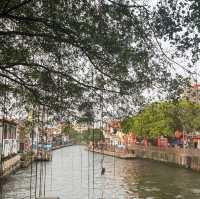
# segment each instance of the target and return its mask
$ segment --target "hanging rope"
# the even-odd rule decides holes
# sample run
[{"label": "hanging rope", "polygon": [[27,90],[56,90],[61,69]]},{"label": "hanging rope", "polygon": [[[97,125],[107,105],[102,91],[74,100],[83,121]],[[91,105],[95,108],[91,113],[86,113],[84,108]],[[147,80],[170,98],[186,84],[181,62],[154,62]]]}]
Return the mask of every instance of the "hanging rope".
[{"label": "hanging rope", "polygon": [[[116,160],[116,153],[115,155],[116,151],[115,142],[114,144],[114,153],[113,162],[114,160],[113,166],[114,176],[115,178],[115,174]],[[113,119],[115,119],[114,116],[114,94],[113,97]]]},{"label": "hanging rope", "polygon": [[[90,199],[90,152],[88,149],[88,155],[87,153],[88,157],[88,180],[87,178],[88,184],[88,199]],[[89,124],[88,126],[88,133],[89,131]]]},{"label": "hanging rope", "polygon": [[[37,197],[37,193],[38,179],[38,161],[36,161],[35,166],[35,199]],[[39,117],[40,113],[39,115],[39,106],[37,106],[37,122],[39,126],[39,119],[40,121]],[[37,136],[36,138],[37,142],[36,140],[37,144],[36,142],[37,150],[36,156],[38,156],[38,150],[39,136]]]},{"label": "hanging rope", "polygon": [[[46,167],[46,160],[44,163],[44,177],[43,192],[44,197],[46,194],[46,170],[47,172]],[[45,111],[46,113],[46,124],[48,121],[48,113],[47,112],[49,111],[45,109],[45,105],[44,107],[44,120],[45,118]],[[47,138],[48,134],[47,136],[47,131],[45,131],[45,142],[46,148],[47,146]],[[45,130],[44,127],[43,125],[43,130]],[[48,150],[47,148],[45,149]],[[44,154],[47,155],[49,154]]]},{"label": "hanging rope", "polygon": [[[39,197],[43,196],[42,195],[42,189],[43,175],[43,161],[40,161],[40,173],[39,188]],[[40,143],[38,144],[42,145],[40,147],[42,146],[43,140],[43,127],[44,123],[43,125],[44,117],[44,112],[42,107],[41,123],[41,128],[42,126],[41,130],[42,129],[40,133]],[[42,157],[42,152],[41,155]]]},{"label": "hanging rope", "polygon": [[[6,95],[5,91],[6,93],[5,87],[2,91],[3,99],[2,114],[3,112],[2,123],[2,133],[1,138],[2,142],[1,149],[1,170],[3,173],[3,161],[4,147],[4,135],[5,127],[4,123],[5,117],[4,119],[5,115],[5,107],[6,99]],[[6,84],[6,79],[5,82]]]},{"label": "hanging rope", "polygon": [[100,126],[101,132],[101,152],[102,156],[101,163],[101,175],[105,175],[104,174],[106,170],[104,167],[103,162],[104,164],[104,148],[103,133],[103,101],[104,103],[103,98],[103,90],[101,90],[100,102],[101,106],[101,128]]},{"label": "hanging rope", "polygon": [[[105,174],[106,170],[104,166],[104,152],[105,144],[103,136],[103,129],[104,131],[103,124],[103,118],[104,114],[103,116],[104,110],[104,101],[103,90],[102,88],[100,98],[101,114],[101,125],[100,123],[101,127],[100,125],[101,133],[101,152],[102,156],[101,161],[101,176],[103,176]],[[101,197],[103,199],[104,197],[105,181],[103,180],[102,186],[102,190]]]},{"label": "hanging rope", "polygon": [[[40,168],[40,172],[39,189],[39,197],[43,195],[44,197],[46,194],[46,175],[47,171],[46,166],[46,161],[44,160],[45,161],[44,163],[42,159],[48,158],[48,154],[46,152],[44,148],[44,146],[45,144],[47,148],[47,133],[45,133],[44,125],[45,115],[45,108],[44,104],[42,108],[41,123],[41,128],[40,143],[42,151],[41,155]],[[47,117],[47,121],[48,119],[48,113],[46,115]]]},{"label": "hanging rope", "polygon": [[[92,149],[93,155],[92,162],[93,162],[92,166],[93,176],[92,174],[93,178],[93,195],[94,193],[94,180],[95,176],[94,169],[94,148],[95,144],[94,133],[94,106],[93,108],[94,104],[92,101],[92,111],[93,115],[92,124],[92,140],[93,144],[92,147],[93,145]],[[92,67],[92,86],[94,86],[94,71]],[[94,100],[94,91],[92,91],[92,97]]]},{"label": "hanging rope", "polygon": [[80,149],[80,153],[81,165],[81,185],[82,183],[82,165],[83,167],[82,163],[83,165],[82,161],[83,163],[82,158],[82,149]]},{"label": "hanging rope", "polygon": [[[3,161],[4,149],[4,140],[5,124],[6,108],[6,87],[7,81],[6,83],[6,79],[5,77],[4,86],[4,90],[2,91],[3,99],[3,108],[2,113],[3,111],[2,124],[2,130],[1,141],[2,139],[1,148],[1,157],[0,157],[1,159],[0,162],[1,160],[0,165],[0,178],[3,174],[3,165],[4,159]],[[4,183],[0,182],[0,195],[2,199],[3,197],[3,184]]]},{"label": "hanging rope", "polygon": [[3,183],[1,179],[0,184],[0,198],[3,198],[3,187],[4,181]]},{"label": "hanging rope", "polygon": [[53,185],[52,187],[53,183],[53,173],[52,162],[51,165],[51,182],[50,189],[52,192]]},{"label": "hanging rope", "polygon": [[33,145],[34,133],[34,129],[33,131],[34,127],[34,112],[32,112],[32,117],[31,132],[31,137],[32,141],[31,146],[31,170],[30,185],[30,199],[32,198],[32,182],[33,168],[32,153],[33,155]]}]

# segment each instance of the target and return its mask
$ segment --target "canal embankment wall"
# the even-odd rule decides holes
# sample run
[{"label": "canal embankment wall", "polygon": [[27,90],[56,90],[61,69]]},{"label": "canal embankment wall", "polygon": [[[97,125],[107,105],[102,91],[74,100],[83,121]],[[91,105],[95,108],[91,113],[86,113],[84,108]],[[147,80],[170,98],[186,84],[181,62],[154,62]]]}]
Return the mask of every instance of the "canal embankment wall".
[{"label": "canal embankment wall", "polygon": [[151,146],[146,147],[139,145],[129,145],[128,147],[124,149],[112,148],[105,149],[103,150],[96,148],[93,151],[92,147],[88,149],[92,152],[94,152],[103,154],[102,153],[106,155],[113,156],[124,159],[137,159],[135,158],[143,159],[147,159],[155,161],[160,161],[158,162],[173,164],[182,167],[188,168],[196,171],[200,171],[200,150],[196,149],[192,149],[174,148],[163,148]]},{"label": "canal embankment wall", "polygon": [[14,171],[19,168],[20,168],[20,155],[16,155],[0,163],[1,165],[0,177],[4,177],[9,175]]},{"label": "canal embankment wall", "polygon": [[196,149],[192,149],[172,148],[162,148],[150,146],[146,147],[137,145],[132,145],[128,147],[128,151],[129,153],[134,154],[134,158],[138,158],[147,159],[153,160],[166,163],[171,163],[182,167],[189,168],[196,171],[200,171],[200,150]]}]

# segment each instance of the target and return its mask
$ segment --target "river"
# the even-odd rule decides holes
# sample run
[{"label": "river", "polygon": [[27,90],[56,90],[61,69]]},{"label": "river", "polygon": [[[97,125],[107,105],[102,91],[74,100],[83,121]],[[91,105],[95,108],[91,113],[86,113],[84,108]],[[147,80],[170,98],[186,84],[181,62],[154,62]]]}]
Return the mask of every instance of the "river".
[{"label": "river", "polygon": [[[31,176],[31,166],[27,169],[18,171],[14,174],[6,178],[1,189],[2,192],[1,199],[26,199],[30,198],[30,180],[32,175],[31,198],[34,199],[35,192],[49,196],[57,196],[61,199],[144,199],[200,199],[200,173],[177,167],[156,162],[144,160],[124,160],[108,156],[104,156],[104,166],[106,169],[105,175],[101,176],[101,161],[103,157],[101,154],[94,154],[85,150],[84,146],[72,146],[53,151],[53,160],[43,165],[38,164],[37,185],[37,189],[35,188],[36,174],[36,165],[34,162]],[[44,175],[39,175],[41,171]]]}]

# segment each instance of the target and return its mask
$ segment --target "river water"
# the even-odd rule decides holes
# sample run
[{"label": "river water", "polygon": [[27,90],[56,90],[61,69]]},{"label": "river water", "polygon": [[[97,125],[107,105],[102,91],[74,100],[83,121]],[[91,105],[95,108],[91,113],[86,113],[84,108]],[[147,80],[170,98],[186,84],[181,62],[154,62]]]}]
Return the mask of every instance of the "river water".
[{"label": "river water", "polygon": [[4,185],[1,188],[2,193],[0,198],[7,199],[21,199],[30,198],[34,199],[36,190],[37,195],[56,196],[60,197],[60,199],[200,199],[200,173],[177,167],[156,162],[144,160],[124,160],[108,156],[104,156],[104,166],[106,169],[105,175],[101,176],[101,163],[103,156],[100,154],[94,154],[85,150],[84,146],[72,146],[53,151],[53,161],[42,165],[38,162],[37,187],[35,186],[36,176],[36,165],[34,162],[32,169],[32,182],[30,187],[31,171],[31,166],[27,169],[18,171],[14,174],[10,176],[2,183]]}]

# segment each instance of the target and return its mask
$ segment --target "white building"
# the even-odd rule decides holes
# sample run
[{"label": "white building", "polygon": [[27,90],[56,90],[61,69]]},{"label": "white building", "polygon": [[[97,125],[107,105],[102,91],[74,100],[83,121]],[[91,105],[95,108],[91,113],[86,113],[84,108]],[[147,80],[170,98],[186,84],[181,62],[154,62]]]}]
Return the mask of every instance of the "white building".
[{"label": "white building", "polygon": [[7,157],[18,153],[19,148],[18,135],[17,130],[16,132],[17,123],[11,120],[0,119],[0,153],[3,157]]}]

